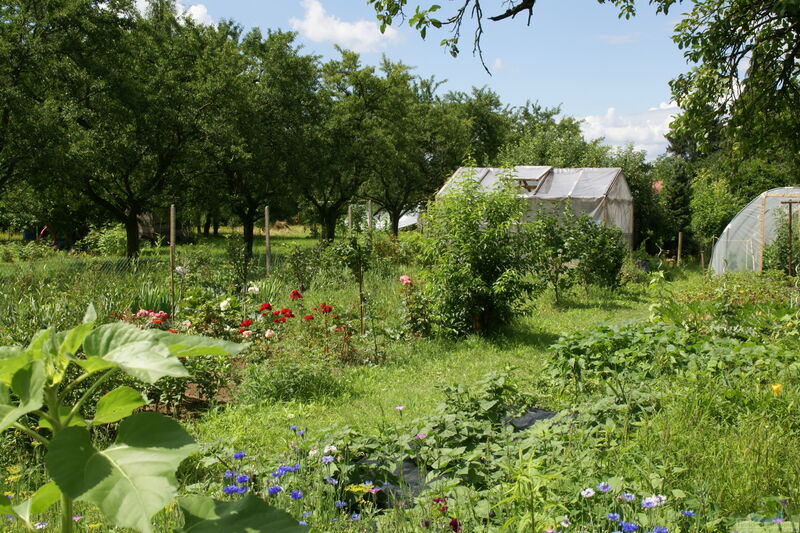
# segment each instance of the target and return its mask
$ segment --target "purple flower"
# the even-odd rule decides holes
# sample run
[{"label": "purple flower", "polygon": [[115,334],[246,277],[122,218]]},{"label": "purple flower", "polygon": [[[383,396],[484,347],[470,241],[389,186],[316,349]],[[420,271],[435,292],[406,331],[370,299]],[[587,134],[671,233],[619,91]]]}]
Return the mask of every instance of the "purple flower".
[{"label": "purple flower", "polygon": [[226,470],[224,474],[224,479],[230,479],[236,476],[236,473],[230,470]]},{"label": "purple flower", "polygon": [[235,485],[230,485],[223,488],[223,493],[227,494],[231,494],[238,493],[239,487]]},{"label": "purple flower", "polygon": [[625,533],[632,533],[638,530],[638,526],[636,523],[622,522],[621,524],[622,532]]},{"label": "purple flower", "polygon": [[292,425],[291,427],[290,425],[290,430],[295,431],[299,428],[298,427],[297,425]]},{"label": "purple flower", "polygon": [[327,477],[329,478],[325,478],[325,481],[330,484],[333,485],[337,485],[339,481],[332,477]]},{"label": "purple flower", "polygon": [[246,483],[250,480],[249,475],[245,474],[243,474],[236,477],[236,482],[242,484],[242,483]]},{"label": "purple flower", "polygon": [[786,520],[783,518],[779,518],[781,517],[772,519],[772,523],[782,523]]},{"label": "purple flower", "polygon": [[298,525],[305,526],[307,526],[308,525],[306,521],[302,520],[300,521],[298,521]]},{"label": "purple flower", "polygon": [[73,522],[77,522],[83,519],[85,517],[82,515],[76,515],[71,517]]},{"label": "purple flower", "polygon": [[668,533],[668,528],[664,526],[654,526],[652,533]]},{"label": "purple flower", "polygon": [[233,454],[233,459],[238,460],[239,460],[243,459],[246,455],[243,451],[239,451]]},{"label": "purple flower", "polygon": [[356,521],[361,520],[361,515],[357,513],[353,513],[355,514],[352,514],[351,519],[352,521]]},{"label": "purple flower", "polygon": [[611,522],[616,522],[620,520],[620,515],[617,513],[609,513],[607,516],[608,520],[613,521]]},{"label": "purple flower", "polygon": [[688,517],[692,517],[695,515],[695,511],[693,510],[682,510],[681,513],[683,516]]},{"label": "purple flower", "polygon": [[336,500],[335,505],[337,508],[342,508],[346,506],[347,505],[346,502],[342,501],[337,501]]},{"label": "purple flower", "polygon": [[36,529],[46,529],[47,527],[47,522],[41,521],[36,523],[35,522],[34,527]]},{"label": "purple flower", "polygon": [[633,502],[636,500],[636,496],[633,494],[629,493],[625,492],[627,493],[623,493],[622,498],[625,502]]},{"label": "purple flower", "polygon": [[305,434],[305,430],[298,430],[297,433],[297,435],[302,436]]},{"label": "purple flower", "polygon": [[237,487],[235,492],[239,494],[244,494],[246,493],[248,489],[247,486],[243,485],[238,487]]},{"label": "purple flower", "polygon": [[579,493],[585,498],[590,498],[594,496],[595,495],[595,491],[591,488],[586,488]]},{"label": "purple flower", "polygon": [[611,485],[606,481],[602,481],[604,482],[599,483],[596,488],[602,492],[608,492],[612,489]]},{"label": "purple flower", "polygon": [[272,486],[268,488],[268,494],[271,495],[275,495],[279,493],[283,490],[281,486]]},{"label": "purple flower", "polygon": [[297,500],[301,499],[303,497],[303,493],[299,490],[296,489],[291,491],[290,496],[292,499]]},{"label": "purple flower", "polygon": [[330,455],[324,455],[326,456],[322,456],[321,460],[323,464],[328,464],[334,461],[334,456]]}]

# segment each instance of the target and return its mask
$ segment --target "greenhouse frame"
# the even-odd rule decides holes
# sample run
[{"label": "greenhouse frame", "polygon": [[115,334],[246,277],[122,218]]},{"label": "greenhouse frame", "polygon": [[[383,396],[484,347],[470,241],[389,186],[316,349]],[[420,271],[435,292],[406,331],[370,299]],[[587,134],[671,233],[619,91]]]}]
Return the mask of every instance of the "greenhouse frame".
[{"label": "greenhouse frame", "polygon": [[[764,248],[776,239],[780,217],[788,217],[789,201],[800,202],[800,187],[783,187],[769,190],[762,193],[745,206],[731,221],[723,231],[713,249],[710,266],[715,273],[720,274],[729,271],[762,271],[764,266]],[[800,205],[795,205],[795,208],[800,215]]]}]

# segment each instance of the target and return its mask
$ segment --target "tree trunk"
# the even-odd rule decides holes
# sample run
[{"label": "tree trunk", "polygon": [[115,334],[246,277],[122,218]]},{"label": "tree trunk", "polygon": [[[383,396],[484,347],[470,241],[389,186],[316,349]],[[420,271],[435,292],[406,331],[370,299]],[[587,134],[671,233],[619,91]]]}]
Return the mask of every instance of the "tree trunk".
[{"label": "tree trunk", "polygon": [[220,223],[218,217],[215,216],[213,219],[213,236],[216,237],[219,235],[219,231]]},{"label": "tree trunk", "polygon": [[253,255],[254,235],[254,223],[255,217],[251,210],[249,209],[240,216],[243,228],[243,237],[246,257],[250,259]]},{"label": "tree trunk", "polygon": [[399,224],[401,216],[401,211],[393,212],[389,212],[390,222],[391,231],[394,238],[397,239],[399,234]]},{"label": "tree trunk", "polygon": [[335,237],[337,217],[338,212],[333,209],[320,212],[321,216],[322,234],[322,239],[332,241]]},{"label": "tree trunk", "polygon": [[207,215],[205,219],[205,221],[203,229],[203,233],[205,236],[209,236],[212,222],[211,216]]},{"label": "tree trunk", "polygon": [[139,231],[137,214],[134,210],[130,210],[126,216],[125,222],[127,249],[127,255],[128,259],[132,259],[138,256],[139,252]]}]

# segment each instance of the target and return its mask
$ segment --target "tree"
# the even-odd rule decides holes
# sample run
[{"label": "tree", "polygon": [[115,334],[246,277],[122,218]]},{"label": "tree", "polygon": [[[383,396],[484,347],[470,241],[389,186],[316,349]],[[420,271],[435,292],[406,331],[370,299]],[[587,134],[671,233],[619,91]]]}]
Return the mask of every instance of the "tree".
[{"label": "tree", "polygon": [[446,94],[444,100],[452,111],[465,119],[469,120],[471,125],[471,136],[470,140],[471,156],[479,166],[491,166],[497,163],[497,158],[501,147],[508,139],[512,125],[508,109],[503,105],[499,95],[487,87],[478,88],[473,87],[470,94],[458,91]]},{"label": "tree", "polygon": [[382,70],[385,74],[385,93],[378,116],[376,144],[373,148],[374,158],[374,170],[362,189],[361,195],[376,202],[388,214],[392,233],[397,236],[401,216],[432,196],[465,157],[469,143],[469,121],[453,113],[429,91],[429,80],[415,82],[405,66],[384,60]]},{"label": "tree", "polygon": [[341,59],[328,62],[323,66],[321,85],[314,100],[305,110],[307,118],[303,139],[304,156],[294,161],[291,170],[294,180],[295,189],[311,207],[322,227],[322,238],[328,240],[334,239],[337,221],[364,183],[375,170],[374,162],[378,159],[372,148],[377,136],[377,115],[386,92],[385,82],[378,78],[373,67],[362,67],[357,53],[340,49]]},{"label": "tree", "polygon": [[691,183],[693,176],[690,163],[679,157],[662,155],[653,164],[652,182],[661,186],[658,195],[658,201],[665,216],[663,220],[667,226],[665,245],[676,250],[678,232],[683,232],[688,239],[691,235],[691,212],[690,208],[691,192]]},{"label": "tree", "polygon": [[206,114],[202,124],[205,156],[200,161],[206,179],[200,182],[205,195],[218,188],[221,198],[242,223],[246,253],[252,255],[255,222],[262,216],[264,205],[279,206],[289,198],[286,191],[291,180],[292,162],[304,157],[302,140],[305,126],[306,110],[313,98],[317,83],[318,70],[315,58],[299,54],[294,44],[294,34],[282,32],[268,32],[266,39],[258,29],[253,30],[239,43],[238,28],[223,23],[217,30],[207,30],[220,33],[212,38],[218,43],[210,60],[216,65],[213,74],[215,80],[208,88],[209,93],[220,93],[219,105],[213,114]]}]

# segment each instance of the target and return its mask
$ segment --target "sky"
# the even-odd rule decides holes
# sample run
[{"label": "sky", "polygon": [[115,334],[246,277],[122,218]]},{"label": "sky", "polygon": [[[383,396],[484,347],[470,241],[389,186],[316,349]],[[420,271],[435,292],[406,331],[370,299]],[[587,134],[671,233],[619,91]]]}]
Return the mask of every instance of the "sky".
[{"label": "sky", "polygon": [[[194,4],[185,0],[178,6],[199,22],[212,24],[223,19],[232,19],[246,28],[277,29],[297,32],[297,40],[304,52],[321,56],[323,60],[339,57],[335,45],[359,52],[365,64],[377,65],[383,56],[412,66],[417,75],[446,81],[440,91],[469,91],[472,86],[487,86],[499,94],[504,103],[515,106],[530,101],[549,107],[561,106],[562,114],[582,118],[584,134],[589,138],[603,137],[607,144],[618,146],[633,143],[636,148],[646,150],[651,161],[666,150],[665,134],[672,116],[679,110],[671,100],[669,81],[690,68],[671,39],[672,30],[688,7],[680,4],[667,15],[656,15],[654,7],[638,0],[638,15],[629,20],[619,19],[615,6],[590,0],[537,0],[530,27],[525,16],[500,22],[485,21],[482,43],[484,59],[492,74],[485,71],[479,58],[472,54],[472,23],[467,21],[462,31],[460,56],[454,59],[438,42],[450,34],[445,30],[431,30],[425,40],[405,23],[397,23],[382,34],[375,19],[374,9],[362,0],[207,0]],[[493,15],[503,11],[501,0],[483,0],[484,15]],[[451,13],[458,3],[451,0],[438,0],[445,13]]]}]

